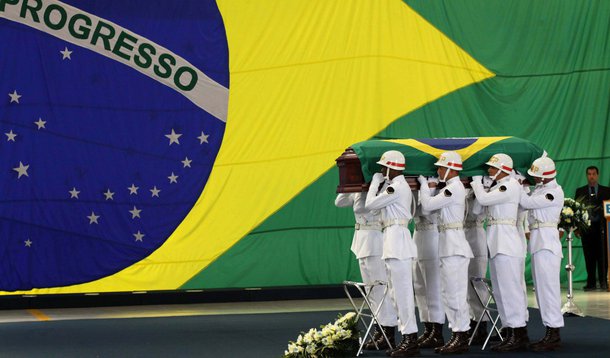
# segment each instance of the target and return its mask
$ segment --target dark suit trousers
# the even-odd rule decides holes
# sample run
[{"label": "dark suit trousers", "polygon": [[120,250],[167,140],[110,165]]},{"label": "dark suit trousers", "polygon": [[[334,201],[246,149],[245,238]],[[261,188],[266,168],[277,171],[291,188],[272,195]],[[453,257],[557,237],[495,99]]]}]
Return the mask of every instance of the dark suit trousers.
[{"label": "dark suit trousers", "polygon": [[606,285],[607,275],[607,270],[605,244],[605,238],[602,238],[601,224],[596,223],[592,224],[588,231],[582,235],[582,244],[586,267],[587,275],[587,286],[595,287],[598,279],[601,287],[601,285]]}]

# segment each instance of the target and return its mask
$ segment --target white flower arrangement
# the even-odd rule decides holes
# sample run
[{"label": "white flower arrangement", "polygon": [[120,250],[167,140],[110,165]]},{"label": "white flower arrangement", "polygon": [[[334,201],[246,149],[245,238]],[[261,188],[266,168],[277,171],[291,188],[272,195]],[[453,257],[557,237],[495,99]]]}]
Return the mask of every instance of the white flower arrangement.
[{"label": "white flower arrangement", "polygon": [[561,212],[559,226],[562,229],[566,231],[575,230],[585,231],[590,227],[591,223],[588,211],[593,207],[571,198],[565,198],[564,202],[564,206]]},{"label": "white flower arrangement", "polygon": [[308,358],[337,357],[352,356],[356,353],[359,343],[359,335],[357,317],[354,312],[350,312],[343,316],[339,315],[337,320],[333,323],[329,323],[320,327],[320,331],[312,327],[307,333],[302,332],[297,338],[296,342],[289,342],[287,349],[284,352],[284,358]]}]

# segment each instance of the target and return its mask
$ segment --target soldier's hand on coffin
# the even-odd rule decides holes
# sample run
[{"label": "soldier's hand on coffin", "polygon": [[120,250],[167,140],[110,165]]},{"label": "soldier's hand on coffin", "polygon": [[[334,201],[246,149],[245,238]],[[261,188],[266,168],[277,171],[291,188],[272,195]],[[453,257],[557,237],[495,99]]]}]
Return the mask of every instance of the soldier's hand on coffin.
[{"label": "soldier's hand on coffin", "polygon": [[482,178],[484,178],[480,175],[474,175],[476,176],[472,176],[472,182],[475,182],[482,183]]},{"label": "soldier's hand on coffin", "polygon": [[485,188],[489,188],[491,187],[493,183],[493,179],[490,179],[492,178],[488,176],[484,176],[483,179],[483,185]]},{"label": "soldier's hand on coffin", "polygon": [[428,187],[431,188],[436,188],[439,182],[439,180],[437,177],[431,176],[429,177],[427,177]]},{"label": "soldier's hand on coffin", "polygon": [[427,181],[426,179],[423,175],[419,175],[417,179],[421,186],[427,185]]},{"label": "soldier's hand on coffin", "polygon": [[373,175],[371,183],[378,182],[383,182],[384,180],[384,175],[382,173],[378,172]]}]

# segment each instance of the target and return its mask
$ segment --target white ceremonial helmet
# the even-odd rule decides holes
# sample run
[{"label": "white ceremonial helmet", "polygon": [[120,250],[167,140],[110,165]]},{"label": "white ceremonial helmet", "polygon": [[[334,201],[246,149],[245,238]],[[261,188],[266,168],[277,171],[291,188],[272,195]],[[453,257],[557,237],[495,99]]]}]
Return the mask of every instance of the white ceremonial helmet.
[{"label": "white ceremonial helmet", "polygon": [[458,171],[460,171],[463,169],[461,156],[456,152],[452,151],[448,151],[441,154],[439,160],[433,165],[444,167]]},{"label": "white ceremonial helmet", "polygon": [[511,157],[503,153],[499,153],[492,156],[485,164],[498,169],[508,174],[511,174],[513,167],[513,161]]},{"label": "white ceremonial helmet", "polygon": [[528,174],[534,177],[545,178],[555,178],[556,174],[556,170],[554,161],[550,158],[544,156],[535,160],[528,171]]},{"label": "white ceremonial helmet", "polygon": [[377,163],[388,168],[396,170],[401,170],[401,171],[405,169],[405,159],[404,155],[400,152],[395,150],[391,150],[385,152]]}]

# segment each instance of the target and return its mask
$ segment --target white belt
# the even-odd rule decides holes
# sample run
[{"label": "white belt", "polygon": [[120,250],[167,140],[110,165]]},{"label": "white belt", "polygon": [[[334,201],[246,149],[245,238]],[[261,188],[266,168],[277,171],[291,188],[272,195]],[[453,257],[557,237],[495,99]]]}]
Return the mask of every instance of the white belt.
[{"label": "white belt", "polygon": [[463,224],[460,222],[452,222],[454,223],[440,224],[439,225],[439,231],[442,232],[446,231],[447,230],[456,230],[463,229]]},{"label": "white belt", "polygon": [[406,227],[408,227],[408,226],[410,219],[406,219],[403,218],[399,219],[395,219],[387,220],[383,222],[383,229],[385,229],[389,227],[394,225],[398,225]]},{"label": "white belt", "polygon": [[436,230],[437,226],[436,224],[432,223],[417,223],[415,226],[416,231],[427,231]]},{"label": "white belt", "polygon": [[558,223],[556,222],[536,222],[528,226],[530,230],[539,229],[545,227],[549,227],[556,228]]},{"label": "white belt", "polygon": [[382,226],[381,222],[368,222],[364,224],[356,223],[355,226],[355,230],[371,230],[380,231],[382,230]]},{"label": "white belt", "polygon": [[464,225],[464,229],[478,228],[482,228],[484,227],[483,222],[473,221],[466,221]]},{"label": "white belt", "polygon": [[490,225],[507,225],[516,226],[516,220],[514,219],[488,219],[487,224]]}]

